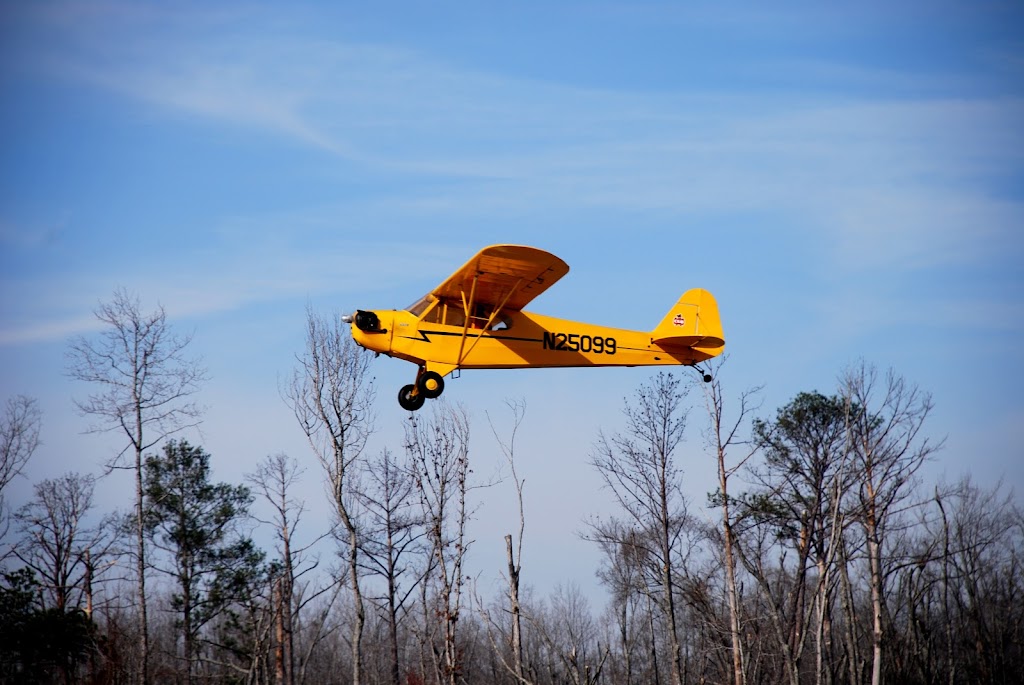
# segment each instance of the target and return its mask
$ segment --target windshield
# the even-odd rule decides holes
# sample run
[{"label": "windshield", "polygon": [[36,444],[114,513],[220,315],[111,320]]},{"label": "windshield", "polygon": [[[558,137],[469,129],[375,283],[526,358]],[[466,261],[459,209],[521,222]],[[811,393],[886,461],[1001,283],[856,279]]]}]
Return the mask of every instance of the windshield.
[{"label": "windshield", "polygon": [[432,295],[429,294],[424,296],[405,309],[418,317],[422,315],[429,307],[433,303],[434,299]]}]

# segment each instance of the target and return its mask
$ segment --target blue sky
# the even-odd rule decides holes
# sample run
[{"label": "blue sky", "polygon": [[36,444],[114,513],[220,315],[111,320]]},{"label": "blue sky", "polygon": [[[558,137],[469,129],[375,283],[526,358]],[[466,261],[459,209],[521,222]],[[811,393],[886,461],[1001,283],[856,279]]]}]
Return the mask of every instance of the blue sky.
[{"label": "blue sky", "polygon": [[[936,407],[927,432],[948,441],[926,474],[929,479],[971,472],[981,482],[1024,487],[1024,400],[1017,386],[1024,377],[1024,8],[1016,2],[954,3],[413,2],[296,4],[4,3],[0,9],[0,362],[3,396],[30,394],[44,406],[44,443],[23,484],[69,470],[96,471],[113,441],[87,434],[70,400],[87,392],[62,375],[67,337],[96,330],[91,310],[121,285],[139,294],[148,309],[160,302],[211,371],[201,400],[210,407],[199,441],[212,453],[219,477],[236,480],[266,454],[284,451],[304,462],[311,510],[322,513],[317,468],[277,390],[301,348],[306,304],[323,313],[404,306],[429,290],[484,244],[506,242],[535,245],[563,257],[573,271],[530,308],[546,314],[623,327],[651,329],[684,289],[704,286],[719,298],[730,358],[722,379],[729,393],[764,384],[764,416],[803,390],[831,391],[842,368],[861,359],[902,374],[933,394]],[[596,554],[575,536],[587,515],[605,512],[607,498],[587,461],[598,430],[619,429],[622,402],[649,374],[636,370],[474,371],[449,384],[446,396],[472,411],[478,474],[491,474],[500,462],[486,419],[507,420],[506,397],[526,400],[519,466],[527,479],[526,571],[540,589],[566,580],[591,585]],[[481,495],[474,555],[485,582],[499,573],[514,494],[508,482]],[[374,364],[379,388],[377,448],[400,445],[402,416],[392,395],[412,377],[413,367],[384,357]],[[695,410],[683,465],[696,504],[714,485]]]}]

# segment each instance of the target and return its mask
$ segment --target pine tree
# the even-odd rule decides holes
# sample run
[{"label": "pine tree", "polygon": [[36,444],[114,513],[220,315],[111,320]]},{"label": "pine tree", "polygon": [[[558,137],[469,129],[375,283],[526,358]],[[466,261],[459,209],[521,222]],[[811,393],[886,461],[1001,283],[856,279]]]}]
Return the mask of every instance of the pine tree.
[{"label": "pine tree", "polygon": [[252,497],[247,487],[210,482],[210,455],[200,447],[194,447],[185,441],[168,441],[161,456],[148,455],[145,464],[145,528],[155,547],[170,554],[171,564],[162,570],[176,582],[171,602],[178,614],[177,624],[181,632],[186,682],[193,683],[195,664],[199,656],[200,638],[203,627],[230,609],[232,604],[259,575],[263,556],[238,529],[238,524],[247,516]]}]

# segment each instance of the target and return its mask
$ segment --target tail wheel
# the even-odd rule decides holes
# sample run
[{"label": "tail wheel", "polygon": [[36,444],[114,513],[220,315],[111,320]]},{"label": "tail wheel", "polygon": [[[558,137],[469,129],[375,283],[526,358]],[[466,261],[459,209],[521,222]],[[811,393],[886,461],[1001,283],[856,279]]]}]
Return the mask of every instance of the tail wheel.
[{"label": "tail wheel", "polygon": [[398,397],[399,404],[402,408],[408,411],[416,411],[422,407],[426,398],[422,392],[417,392],[416,387],[412,384],[404,386],[399,392]]},{"label": "tail wheel", "polygon": [[444,381],[441,375],[433,371],[426,371],[419,376],[417,381],[417,385],[420,395],[429,399],[433,399],[439,397],[442,393],[444,389]]}]

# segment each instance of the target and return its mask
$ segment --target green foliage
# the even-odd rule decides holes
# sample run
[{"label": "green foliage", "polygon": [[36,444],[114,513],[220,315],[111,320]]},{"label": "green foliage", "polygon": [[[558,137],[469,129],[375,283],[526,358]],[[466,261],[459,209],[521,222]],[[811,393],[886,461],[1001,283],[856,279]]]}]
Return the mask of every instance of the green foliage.
[{"label": "green foliage", "polygon": [[799,393],[790,403],[778,409],[775,422],[754,421],[754,435],[766,451],[766,461],[777,468],[794,469],[795,451],[818,456],[841,438],[846,424],[847,408],[844,399],[837,396],[827,397],[815,391]]},{"label": "green foliage", "polygon": [[0,589],[0,683],[54,682],[61,673],[65,681],[71,678],[80,664],[84,662],[95,645],[95,626],[89,617],[81,610],[64,611],[56,608],[44,609],[38,599],[40,587],[32,571],[27,568],[5,574]]},{"label": "green foliage", "polygon": [[145,492],[144,525],[147,534],[157,547],[173,556],[173,568],[164,570],[175,578],[177,586],[172,596],[172,606],[182,614],[178,624],[193,636],[206,624],[248,593],[250,586],[261,573],[263,553],[255,547],[251,539],[240,534],[238,524],[247,516],[252,497],[247,487],[210,482],[210,455],[200,447],[194,447],[185,441],[168,441],[161,456],[148,455],[145,464]]},{"label": "green foliage", "polygon": [[777,539],[795,539],[813,518],[822,519],[830,499],[839,496],[842,492],[834,492],[847,445],[849,411],[859,411],[840,396],[828,397],[816,392],[800,392],[792,401],[777,410],[775,421],[756,420],[753,427],[755,439],[764,451],[764,467],[751,470],[762,487],[743,496],[740,508],[741,515],[750,518],[755,524],[772,528]]},{"label": "green foliage", "polygon": [[13,682],[12,678],[15,674],[23,672],[33,663],[32,642],[29,638],[29,628],[35,615],[40,611],[41,607],[37,601],[38,585],[32,572],[26,568],[15,572],[4,574],[3,583],[0,587],[0,677],[5,682]]}]

